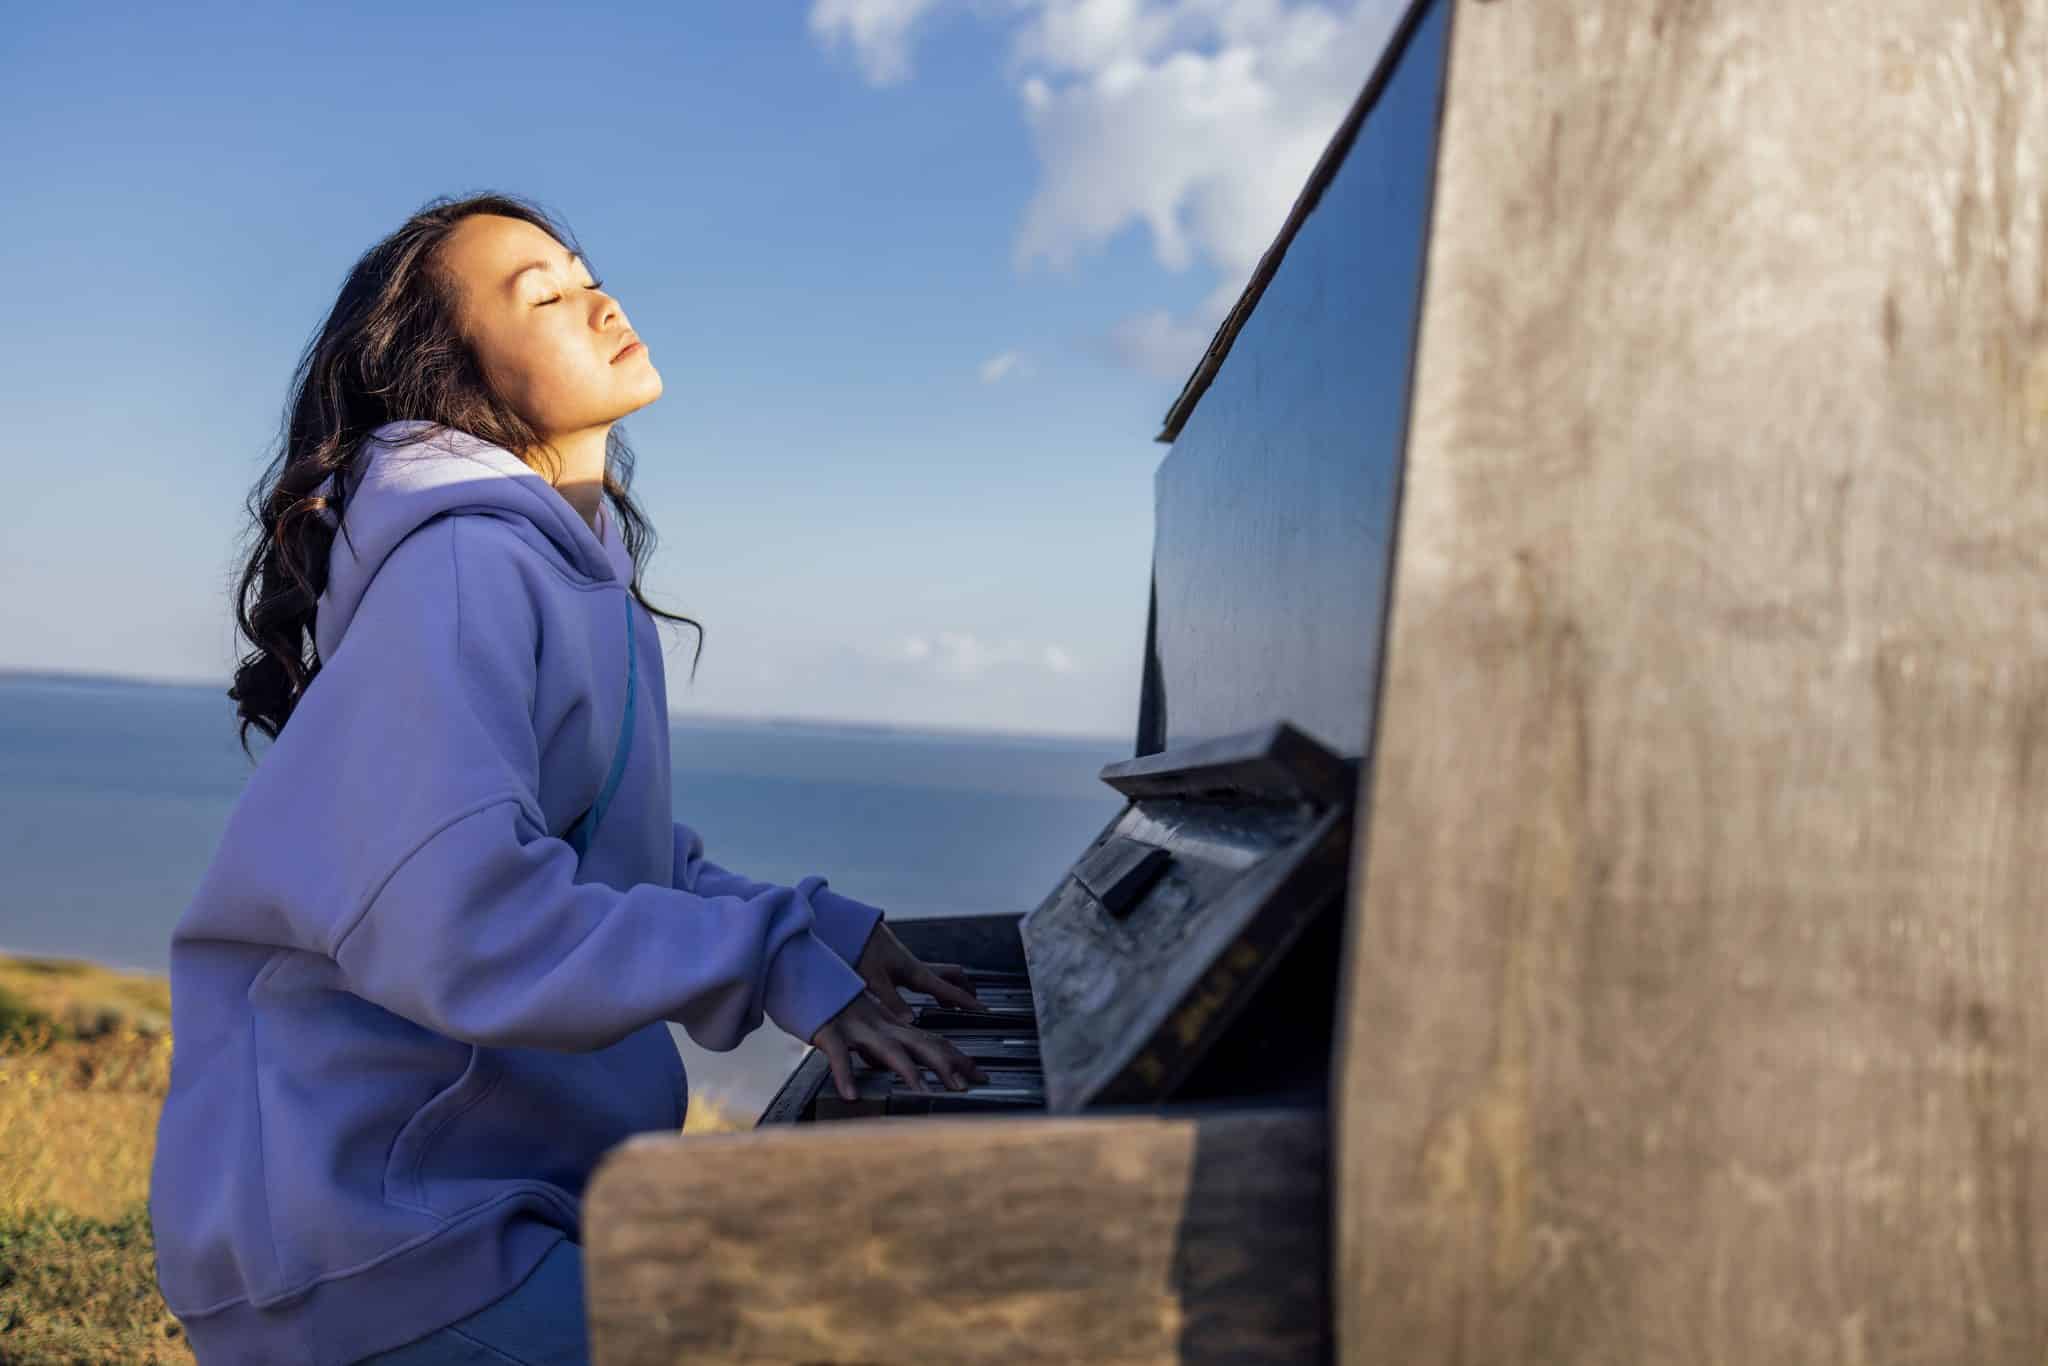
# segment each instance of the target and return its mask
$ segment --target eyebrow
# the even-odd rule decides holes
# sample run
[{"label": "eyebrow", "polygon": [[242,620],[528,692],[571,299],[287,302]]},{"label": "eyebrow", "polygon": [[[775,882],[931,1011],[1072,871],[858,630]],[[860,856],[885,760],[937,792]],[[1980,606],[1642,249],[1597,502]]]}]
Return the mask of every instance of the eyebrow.
[{"label": "eyebrow", "polygon": [[[536,259],[518,267],[506,281],[505,288],[508,292],[514,288],[521,277],[529,270],[550,268],[554,263],[541,259]],[[573,262],[581,261],[580,255],[572,255],[568,258]],[[589,269],[587,262],[584,262],[585,270]]]}]

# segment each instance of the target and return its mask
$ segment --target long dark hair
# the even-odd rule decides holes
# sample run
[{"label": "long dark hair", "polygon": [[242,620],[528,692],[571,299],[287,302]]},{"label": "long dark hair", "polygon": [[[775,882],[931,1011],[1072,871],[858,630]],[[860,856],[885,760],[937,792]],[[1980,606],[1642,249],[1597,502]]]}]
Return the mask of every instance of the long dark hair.
[{"label": "long dark hair", "polygon": [[[324,324],[297,364],[280,447],[248,500],[252,542],[233,599],[239,632],[256,648],[242,659],[227,695],[236,702],[242,748],[248,755],[251,726],[275,739],[321,665],[314,637],[314,616],[351,475],[370,432],[386,422],[419,418],[463,431],[515,452],[551,452],[541,435],[492,390],[457,324],[457,283],[439,259],[438,248],[459,220],[479,212],[524,219],[588,261],[571,235],[536,206],[512,194],[489,193],[431,200],[390,235],[367,251],[352,268]],[[640,574],[656,536],[629,492],[635,458],[616,423],[608,435],[603,491],[635,568],[628,590],[655,617],[689,625],[698,631],[691,676],[704,641],[699,622],[653,607],[640,592]],[[331,474],[333,498],[318,492]]]}]

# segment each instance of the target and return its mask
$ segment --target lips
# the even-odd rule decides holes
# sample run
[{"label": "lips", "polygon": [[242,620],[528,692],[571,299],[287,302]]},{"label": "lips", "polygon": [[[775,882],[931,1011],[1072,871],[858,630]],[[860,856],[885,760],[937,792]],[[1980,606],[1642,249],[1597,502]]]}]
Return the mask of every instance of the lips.
[{"label": "lips", "polygon": [[634,334],[629,339],[611,359],[614,362],[630,352],[641,344],[638,338]]}]

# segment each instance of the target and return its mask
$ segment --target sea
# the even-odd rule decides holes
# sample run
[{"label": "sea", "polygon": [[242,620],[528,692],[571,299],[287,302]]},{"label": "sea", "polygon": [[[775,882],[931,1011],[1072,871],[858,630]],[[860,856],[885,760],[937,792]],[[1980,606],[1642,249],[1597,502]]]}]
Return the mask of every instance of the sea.
[{"label": "sea", "polygon": [[[791,884],[812,873],[896,918],[1028,911],[1053,888],[1074,858],[1121,808],[1121,799],[1096,776],[1104,764],[1130,755],[1130,741],[796,722],[687,719],[672,724],[673,812],[703,835],[706,857],[751,877]],[[252,729],[253,762],[242,750],[225,688],[58,675],[0,675],[0,952],[89,959],[111,966],[166,973],[172,927],[199,885],[237,798],[268,741]],[[673,1025],[695,1096],[707,1096],[746,1119],[756,1115],[803,1056],[805,1045],[766,1022],[733,1051],[706,1051]]]}]

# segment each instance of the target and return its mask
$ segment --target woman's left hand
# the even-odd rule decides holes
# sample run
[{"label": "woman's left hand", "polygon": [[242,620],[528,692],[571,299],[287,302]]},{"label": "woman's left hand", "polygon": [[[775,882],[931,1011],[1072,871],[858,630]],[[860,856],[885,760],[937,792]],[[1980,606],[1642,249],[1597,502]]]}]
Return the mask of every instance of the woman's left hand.
[{"label": "woman's left hand", "polygon": [[958,964],[925,964],[909,952],[899,941],[885,921],[878,921],[862,950],[856,969],[887,1013],[906,1025],[914,1018],[912,1010],[899,993],[899,988],[928,993],[942,1004],[974,1011],[987,1010],[969,987],[966,970]]}]

